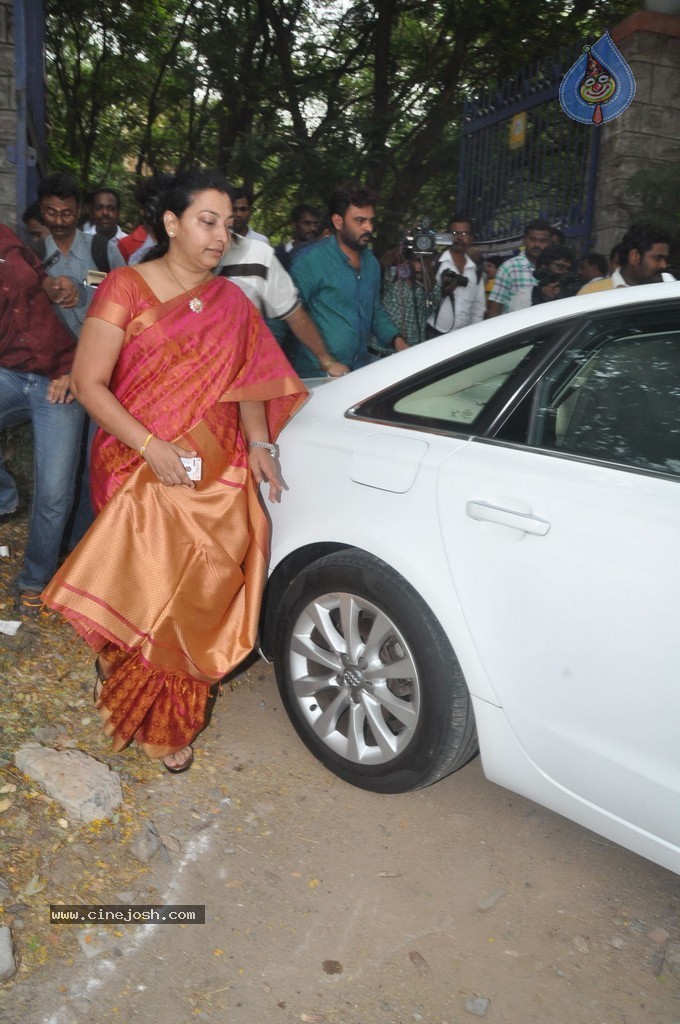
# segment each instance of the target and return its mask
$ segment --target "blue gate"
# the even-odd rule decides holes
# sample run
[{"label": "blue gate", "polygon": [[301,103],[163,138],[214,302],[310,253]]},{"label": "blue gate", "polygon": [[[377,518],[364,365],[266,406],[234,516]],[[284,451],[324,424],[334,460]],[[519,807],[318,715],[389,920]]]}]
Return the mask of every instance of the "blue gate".
[{"label": "blue gate", "polygon": [[16,164],[16,201],[18,222],[27,205],[35,199],[39,178],[46,174],[45,141],[44,29],[46,24],[42,0],[13,0],[14,37],[15,49],[15,79],[17,108],[16,121],[16,143],[11,152],[11,158]]},{"label": "blue gate", "polygon": [[575,122],[563,112],[558,99],[560,80],[579,55],[575,50],[568,56],[543,60],[464,104],[457,208],[469,212],[475,222],[477,239],[487,252],[509,252],[516,248],[528,220],[540,217],[563,230],[570,245],[583,252],[590,246],[598,151],[598,131],[591,126]]}]

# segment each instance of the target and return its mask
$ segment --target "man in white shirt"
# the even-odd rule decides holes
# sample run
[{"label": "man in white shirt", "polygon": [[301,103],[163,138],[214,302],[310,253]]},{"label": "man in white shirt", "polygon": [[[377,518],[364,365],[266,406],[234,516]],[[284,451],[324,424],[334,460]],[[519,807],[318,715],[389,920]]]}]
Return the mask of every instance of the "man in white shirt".
[{"label": "man in white shirt", "polygon": [[217,273],[227,278],[237,285],[263,315],[271,319],[283,321],[296,337],[319,361],[330,377],[341,376],[348,372],[348,367],[331,356],[321,334],[302,304],[293,280],[276,257],[273,248],[265,243],[234,235],[232,243],[224,254],[217,269]]},{"label": "man in white shirt", "polygon": [[126,237],[126,233],[122,231],[119,225],[120,209],[120,194],[109,186],[101,186],[92,195],[90,221],[82,228],[86,234],[102,234],[110,240],[117,241]]},{"label": "man in white shirt", "polygon": [[242,188],[233,188],[230,192],[234,216],[233,223],[233,231],[238,235],[249,240],[256,240],[269,244],[268,237],[253,230],[248,224],[253,211],[253,196]]},{"label": "man in white shirt", "polygon": [[468,250],[473,240],[471,220],[461,214],[454,214],[449,225],[449,233],[453,236],[452,245],[438,258],[435,277],[441,285],[441,301],[436,311],[427,320],[427,337],[434,337],[481,321],[484,317],[486,307],[485,284],[481,270],[468,254]]},{"label": "man in white shirt", "polygon": [[295,205],[291,213],[291,222],[293,230],[293,238],[275,247],[276,256],[287,271],[289,271],[292,257],[296,249],[316,240],[319,224],[321,217],[319,210],[315,207],[305,203]]},{"label": "man in white shirt", "polygon": [[610,277],[586,284],[578,294],[589,294],[614,288],[673,281],[673,275],[666,272],[670,264],[670,237],[665,231],[649,225],[632,225],[624,236],[619,246],[621,264],[619,268],[614,270]]}]

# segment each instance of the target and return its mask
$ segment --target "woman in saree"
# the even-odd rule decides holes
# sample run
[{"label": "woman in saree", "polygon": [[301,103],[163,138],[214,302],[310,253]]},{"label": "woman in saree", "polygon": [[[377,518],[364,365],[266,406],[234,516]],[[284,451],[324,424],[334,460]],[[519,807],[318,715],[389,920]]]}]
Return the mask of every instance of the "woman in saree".
[{"label": "woman in saree", "polygon": [[[253,648],[266,569],[269,526],[259,498],[259,483],[267,484],[269,501],[279,501],[283,487],[274,440],[307,393],[254,308],[237,287],[213,273],[229,243],[232,211],[224,180],[213,172],[193,171],[176,177],[161,199],[155,229],[158,244],[142,264],[113,271],[100,286],[81,334],[72,376],[72,390],[99,426],[91,450],[91,485],[96,521],[43,593],[46,604],[62,613],[95,651],[101,684],[96,698],[105,729],[117,751],[135,739],[150,757],[160,759],[171,773],[186,770],[193,761],[192,740],[204,726],[210,687],[238,664]],[[201,480],[191,480],[181,458],[201,459]]]}]

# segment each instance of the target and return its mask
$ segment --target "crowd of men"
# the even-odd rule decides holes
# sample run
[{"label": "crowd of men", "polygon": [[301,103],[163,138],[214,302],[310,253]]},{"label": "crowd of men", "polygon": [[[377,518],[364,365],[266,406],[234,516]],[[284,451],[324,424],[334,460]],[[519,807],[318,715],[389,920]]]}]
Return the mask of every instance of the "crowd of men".
[{"label": "crowd of men", "polygon": [[588,252],[578,259],[573,248],[565,243],[565,234],[545,220],[535,218],[526,225],[519,252],[507,259],[492,253],[485,255],[476,247],[470,217],[456,212],[447,227],[452,243],[436,258],[410,253],[404,266],[389,267],[384,288],[384,304],[397,324],[403,321],[410,345],[502,314],[578,294],[674,279],[669,270],[670,236],[662,230],[648,225],[633,225],[607,257],[599,252]]},{"label": "crowd of men", "polygon": [[[491,317],[574,294],[655,282],[668,279],[669,237],[650,227],[632,227],[608,257],[593,251],[577,259],[561,231],[540,218],[527,224],[519,253],[505,259],[476,248],[471,218],[463,211],[451,215],[445,245],[426,252],[405,238],[379,261],[371,251],[378,198],[368,187],[356,182],[335,189],[325,214],[313,204],[299,203],[291,213],[292,238],[273,249],[267,237],[250,226],[254,199],[244,188],[232,188],[233,241],[216,270],[237,285],[259,309],[301,377],[341,376],[376,359]],[[59,172],[41,181],[36,203],[23,214],[25,234],[50,279],[49,298],[75,345],[97,285],[111,269],[138,263],[155,244],[154,225],[159,197],[171,178],[160,174],[143,182],[137,190],[138,224],[127,234],[120,225],[121,197],[115,188],[104,184],[89,195],[86,209],[77,183],[69,176]],[[29,608],[52,571],[60,548],[72,550],[92,521],[86,459],[94,427],[85,419],[80,450],[81,470],[74,493],[45,494],[43,501],[52,509],[49,530],[42,529],[39,546],[45,551],[44,572],[34,569],[25,606]],[[52,461],[73,467],[73,442],[64,438],[70,452],[59,453],[59,438],[51,438]],[[17,423],[23,418],[37,420],[29,408],[2,408],[2,423]],[[9,510],[16,499],[8,476],[5,504]],[[0,373],[17,367],[7,363],[0,347]],[[34,508],[30,530],[40,520]]]},{"label": "crowd of men", "polygon": [[[221,264],[219,272],[231,278],[260,309],[301,376],[340,375],[376,358],[497,315],[574,294],[663,280],[668,267],[670,238],[664,232],[645,226],[633,227],[607,257],[594,251],[577,258],[561,230],[541,218],[528,222],[518,253],[508,258],[482,252],[475,244],[472,220],[463,212],[454,213],[446,226],[451,243],[439,253],[408,250],[403,241],[378,263],[370,248],[375,224],[377,197],[365,186],[354,184],[336,190],[325,213],[312,203],[296,204],[291,213],[292,238],[272,248],[267,237],[249,224],[254,211],[253,197],[245,188],[232,188],[234,245]],[[157,198],[171,177],[161,174],[143,182],[137,190],[139,224],[127,235],[120,226],[121,200],[117,189],[104,184],[88,196],[87,213],[78,226],[82,208],[80,190],[66,175],[53,175],[40,185],[38,202],[23,214],[26,231],[43,258],[59,252],[48,273],[86,282],[88,272],[105,272],[123,263],[137,264],[154,243],[153,223]],[[61,304],[68,328],[77,334],[93,292],[82,285],[78,302]]]}]

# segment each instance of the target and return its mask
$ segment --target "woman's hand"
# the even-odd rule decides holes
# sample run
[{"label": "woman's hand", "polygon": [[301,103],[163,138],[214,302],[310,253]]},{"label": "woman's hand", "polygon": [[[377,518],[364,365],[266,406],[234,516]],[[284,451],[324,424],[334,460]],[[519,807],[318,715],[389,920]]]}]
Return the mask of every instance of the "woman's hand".
[{"label": "woman's hand", "polygon": [[279,460],[272,456],[268,450],[260,447],[251,447],[249,453],[249,463],[255,482],[259,485],[265,481],[269,483],[269,490],[268,497],[270,502],[280,502],[282,492],[285,488],[280,472]]},{"label": "woman's hand", "polygon": [[240,401],[239,407],[244,436],[249,446],[249,465],[257,486],[265,481],[269,483],[269,501],[278,503],[285,486],[281,476],[278,461],[263,444],[268,443],[269,436],[264,401]]},{"label": "woman's hand", "polygon": [[161,482],[166,486],[180,485],[195,488],[195,482],[190,480],[185,468],[180,461],[181,457],[188,458],[197,456],[197,451],[184,449],[179,445],[164,441],[157,437],[153,436],[146,445],[143,457]]}]

